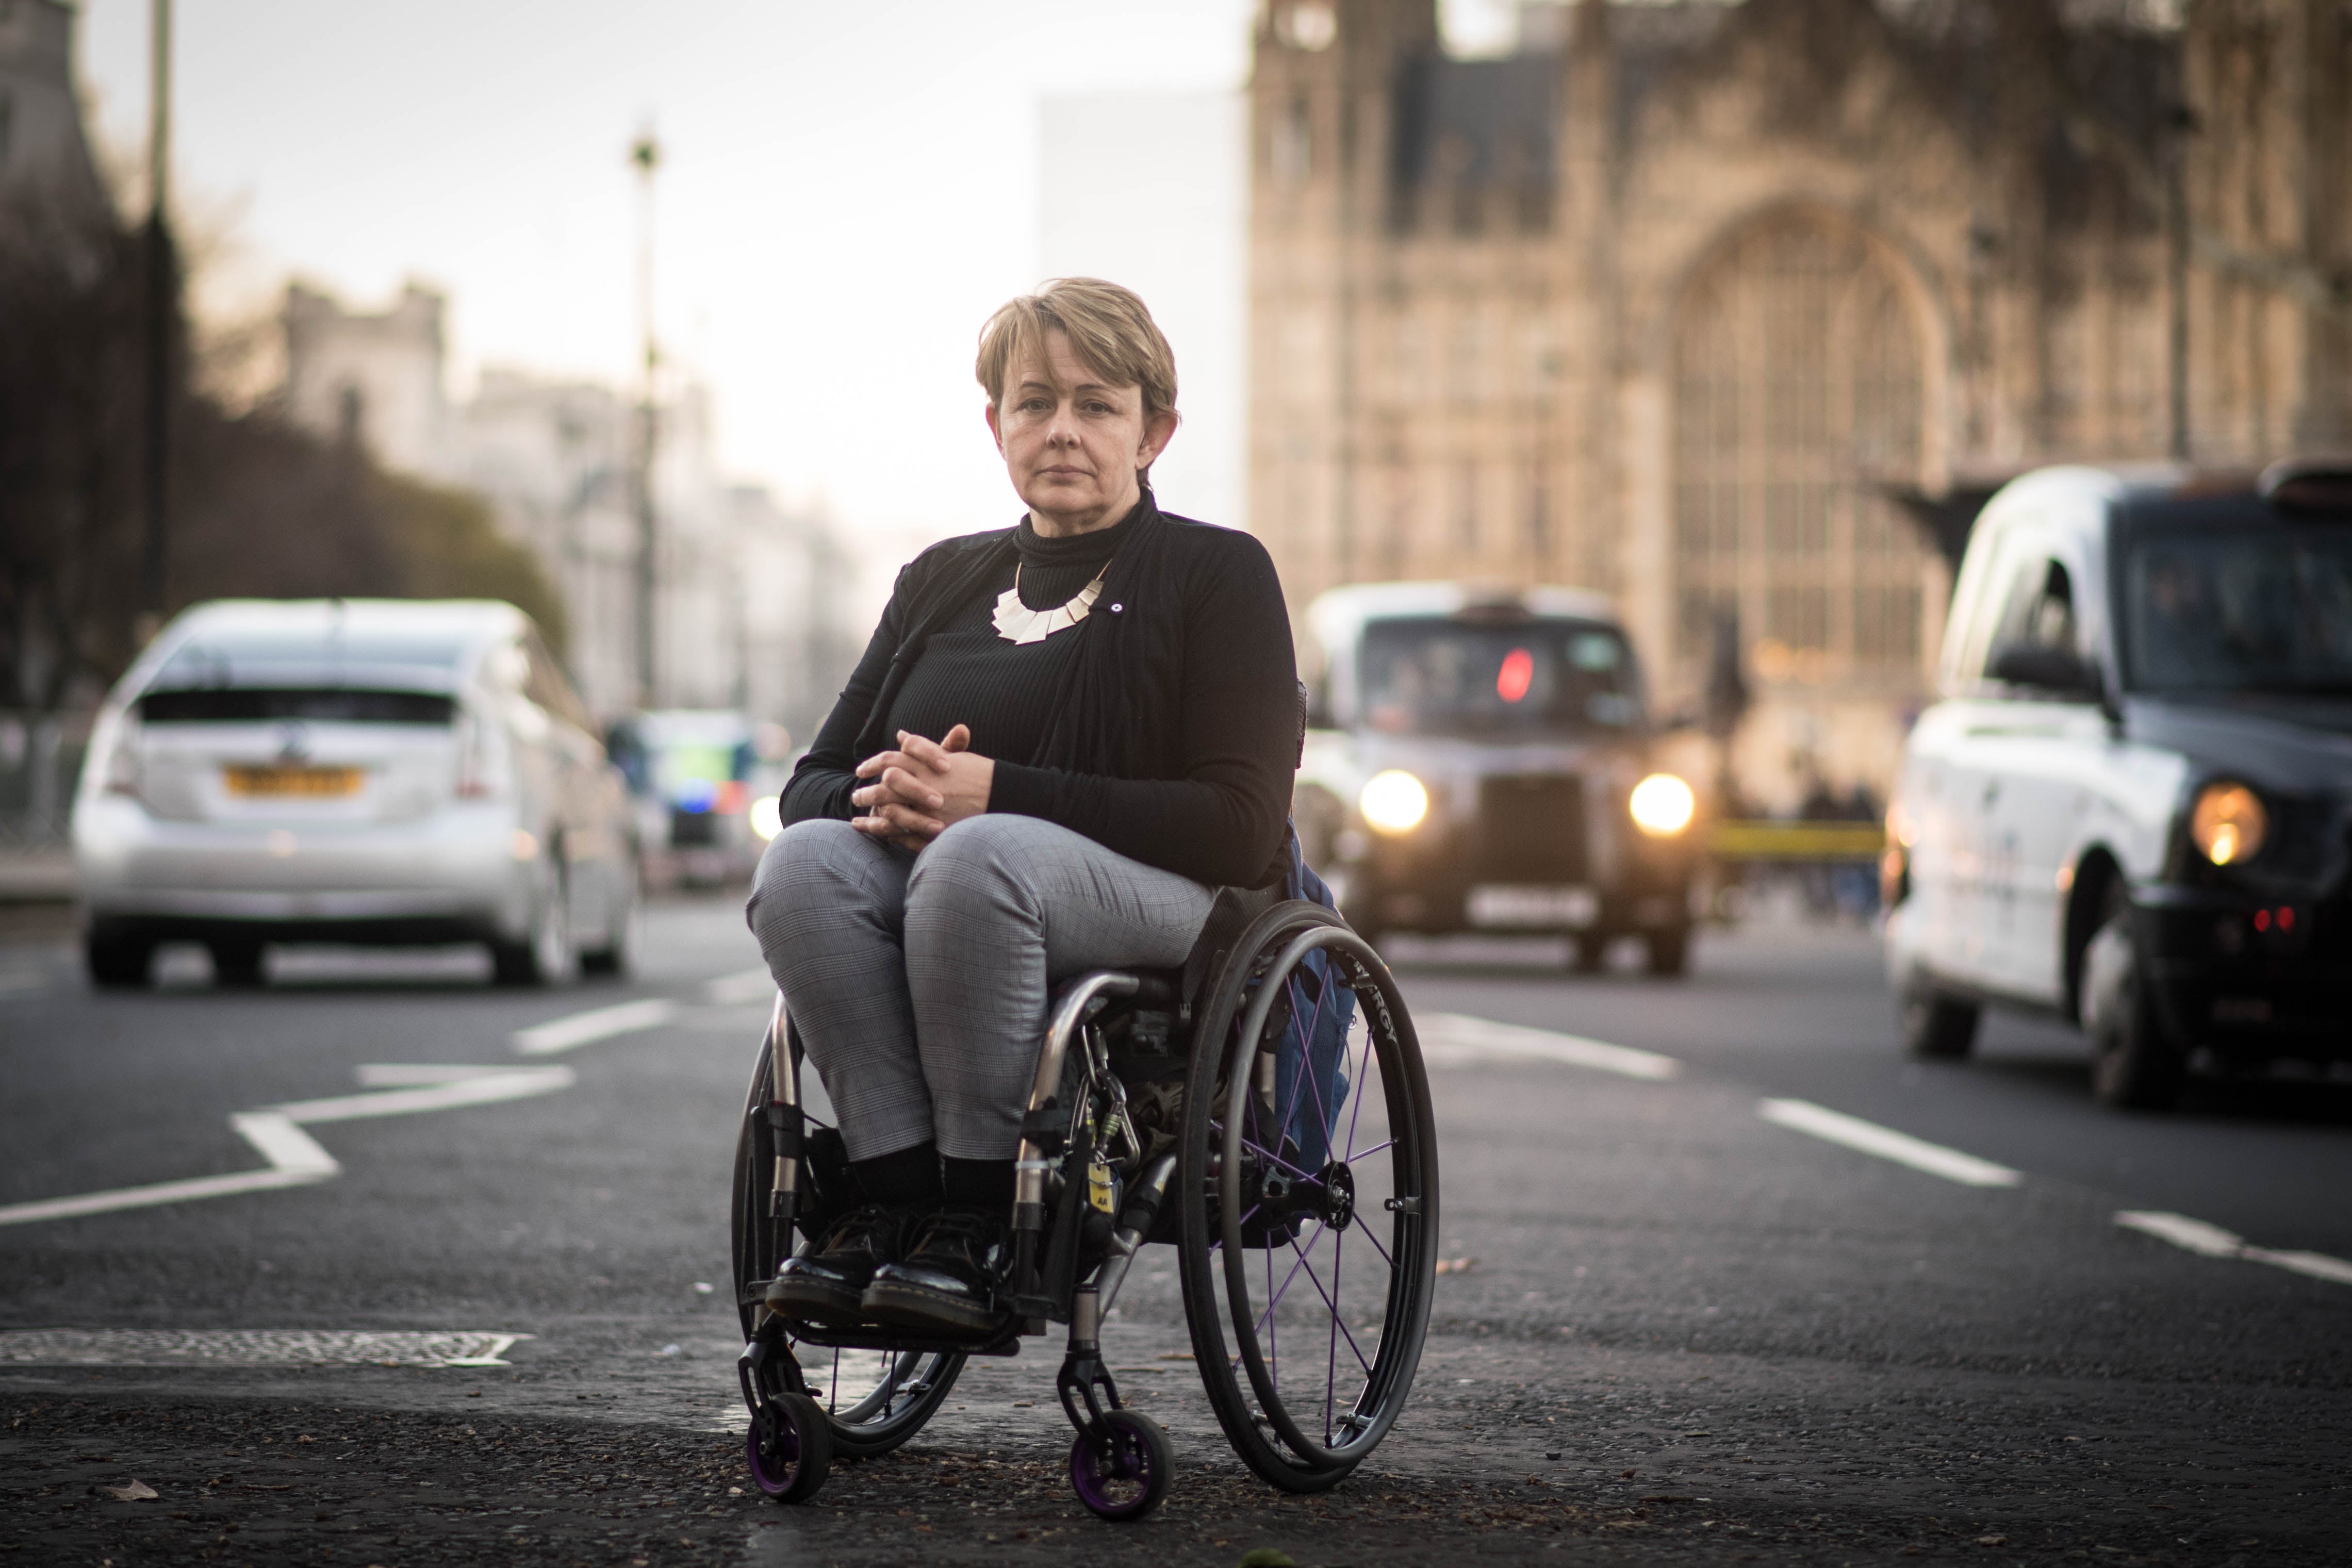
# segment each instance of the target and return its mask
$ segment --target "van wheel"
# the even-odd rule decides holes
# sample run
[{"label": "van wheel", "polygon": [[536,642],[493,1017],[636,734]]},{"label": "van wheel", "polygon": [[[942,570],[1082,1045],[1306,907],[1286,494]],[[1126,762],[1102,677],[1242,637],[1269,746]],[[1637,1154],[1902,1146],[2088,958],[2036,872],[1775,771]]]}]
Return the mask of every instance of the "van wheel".
[{"label": "van wheel", "polygon": [[1651,931],[1646,936],[1646,971],[1654,977],[1678,977],[1686,973],[1691,933],[1687,925]]},{"label": "van wheel", "polygon": [[1576,933],[1571,937],[1570,965],[1575,973],[1596,974],[1605,969],[1610,940],[1606,935],[1598,933]]},{"label": "van wheel", "polygon": [[1971,1053],[1982,1015],[1979,1006],[1940,995],[1918,981],[1906,987],[1898,1003],[1900,1030],[1906,1050],[1916,1057],[1948,1060],[1964,1059]]},{"label": "van wheel", "polygon": [[2187,1083],[2187,1054],[2165,1031],[2144,977],[2121,886],[2110,894],[2108,917],[2085,949],[2084,970],[2084,1025],[2093,1050],[2093,1093],[2101,1103],[2120,1108],[2167,1109],[2178,1103]]},{"label": "van wheel", "polygon": [[156,943],[137,934],[92,932],[85,937],[84,953],[87,973],[95,987],[110,989],[142,988],[149,983]]},{"label": "van wheel", "polygon": [[583,974],[625,978],[635,972],[639,937],[641,886],[635,853],[631,852],[626,870],[620,875],[620,892],[613,901],[613,913],[604,944],[581,951],[579,967]]},{"label": "van wheel", "polygon": [[561,864],[551,855],[542,861],[530,932],[523,942],[494,941],[491,945],[495,983],[503,986],[556,986],[569,983],[577,975],[578,958],[570,926],[568,888]]},{"label": "van wheel", "polygon": [[256,988],[265,984],[263,946],[259,941],[232,937],[215,940],[208,944],[215,986],[224,988]]}]

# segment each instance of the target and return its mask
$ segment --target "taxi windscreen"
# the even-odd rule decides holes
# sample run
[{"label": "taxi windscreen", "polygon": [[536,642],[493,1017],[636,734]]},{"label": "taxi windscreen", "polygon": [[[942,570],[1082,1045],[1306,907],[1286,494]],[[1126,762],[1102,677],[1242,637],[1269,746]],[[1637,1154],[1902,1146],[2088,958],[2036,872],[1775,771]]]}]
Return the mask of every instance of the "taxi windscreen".
[{"label": "taxi windscreen", "polygon": [[2127,546],[2122,586],[2127,656],[2134,688],[2155,692],[2352,695],[2352,522],[2331,520],[2270,523],[2231,518],[2237,527],[2156,527],[2135,532]]},{"label": "taxi windscreen", "polygon": [[1573,620],[1534,620],[1486,624],[1432,617],[1378,620],[1366,625],[1359,659],[1364,724],[1381,733],[1513,738],[1634,727],[1643,717],[1639,682],[1630,649],[1621,632],[1606,624]]}]

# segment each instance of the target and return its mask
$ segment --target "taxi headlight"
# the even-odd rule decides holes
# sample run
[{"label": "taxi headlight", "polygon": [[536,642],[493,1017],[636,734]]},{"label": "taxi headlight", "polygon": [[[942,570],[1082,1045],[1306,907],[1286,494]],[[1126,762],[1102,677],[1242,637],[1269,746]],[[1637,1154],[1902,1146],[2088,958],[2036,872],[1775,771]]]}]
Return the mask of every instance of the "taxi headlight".
[{"label": "taxi headlight", "polygon": [[2195,799],[2190,819],[2190,835],[2198,850],[2214,865],[2222,866],[2247,862],[2259,852],[2268,836],[2268,814],[2259,796],[2249,787],[2236,782],[2217,782],[2207,785]]},{"label": "taxi headlight", "polygon": [[1654,773],[1642,779],[1632,791],[1628,808],[1639,830],[1653,837],[1671,837],[1686,830],[1696,814],[1696,793],[1685,780],[1670,773]]},{"label": "taxi headlight", "polygon": [[1430,805],[1427,789],[1412,773],[1400,769],[1389,769],[1376,775],[1367,782],[1360,795],[1359,808],[1367,823],[1376,831],[1391,836],[1410,832],[1425,819]]},{"label": "taxi headlight", "polygon": [[780,797],[769,796],[757,799],[751,805],[748,815],[750,827],[755,835],[764,841],[772,841],[782,831],[781,805]]}]

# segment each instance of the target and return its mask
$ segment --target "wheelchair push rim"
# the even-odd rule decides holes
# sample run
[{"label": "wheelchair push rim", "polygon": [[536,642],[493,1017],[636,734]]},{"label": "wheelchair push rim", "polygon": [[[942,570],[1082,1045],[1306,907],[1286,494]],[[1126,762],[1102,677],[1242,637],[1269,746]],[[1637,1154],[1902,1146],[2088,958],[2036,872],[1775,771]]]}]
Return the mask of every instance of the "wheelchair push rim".
[{"label": "wheelchair push rim", "polygon": [[[944,1402],[963,1369],[965,1355],[952,1352],[842,1349],[804,1342],[787,1334],[787,1348],[794,1354],[814,1407],[827,1421],[832,1454],[849,1459],[887,1454],[915,1435]],[[770,1200],[774,1184],[773,1137],[764,1117],[771,1092],[773,1035],[761,1048],[751,1076],[735,1162],[731,1225],[733,1277],[739,1312],[747,1341],[754,1335],[766,1311],[758,1301],[763,1285],[802,1239],[797,1230],[772,1216]],[[803,1170],[799,1190],[812,1190]]]},{"label": "wheelchair push rim", "polygon": [[[1344,924],[1315,906],[1293,906],[1241,949],[1253,972],[1228,988],[1211,1025],[1239,1011],[1238,1027],[1218,1031],[1195,1067],[1216,1073],[1202,1088],[1213,1110],[1186,1139],[1197,1173],[1185,1182],[1187,1274],[1197,1352],[1223,1424],[1244,1458],[1278,1486],[1308,1490],[1336,1482],[1370,1452],[1400,1415],[1416,1371],[1433,1291],[1437,1191],[1433,1121],[1416,1040],[1392,979],[1375,951]],[[1307,1037],[1340,991],[1353,993],[1360,1018],[1327,1084],[1300,1051],[1289,1082],[1266,1093],[1272,1061],[1260,1058],[1263,1044],[1305,1019]],[[1306,960],[1319,953],[1327,979],[1316,984]],[[1325,1149],[1319,1163],[1301,1151],[1298,1138]]]}]

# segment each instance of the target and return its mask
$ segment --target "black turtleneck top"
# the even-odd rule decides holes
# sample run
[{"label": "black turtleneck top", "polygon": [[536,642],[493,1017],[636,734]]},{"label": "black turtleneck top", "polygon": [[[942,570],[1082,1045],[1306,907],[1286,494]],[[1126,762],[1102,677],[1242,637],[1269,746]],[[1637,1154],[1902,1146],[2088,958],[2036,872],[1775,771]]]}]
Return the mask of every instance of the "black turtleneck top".
[{"label": "black turtleneck top", "polygon": [[[1014,644],[1000,635],[992,621],[997,597],[1014,583],[1014,571],[1007,570],[932,635],[890,708],[889,727],[939,740],[959,721],[971,727],[971,750],[1002,762],[1027,763],[1034,757],[1050,716],[1050,704],[1084,626],[1065,628],[1034,643]],[[1030,609],[1045,610],[1062,605],[1081,591],[1106,565],[1132,529],[1132,516],[1109,528],[1064,538],[1040,536],[1025,516],[1015,529],[1020,599]],[[1091,613],[1110,613],[1108,604],[1098,600]]]}]

